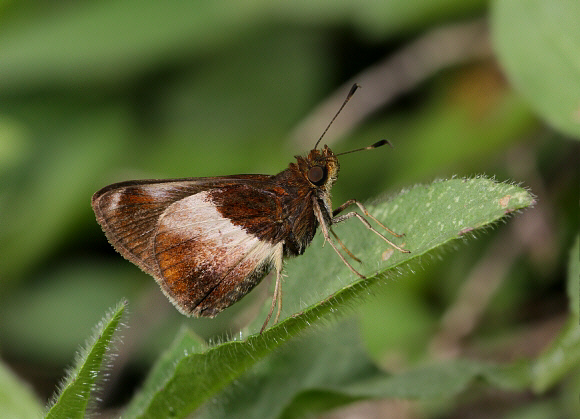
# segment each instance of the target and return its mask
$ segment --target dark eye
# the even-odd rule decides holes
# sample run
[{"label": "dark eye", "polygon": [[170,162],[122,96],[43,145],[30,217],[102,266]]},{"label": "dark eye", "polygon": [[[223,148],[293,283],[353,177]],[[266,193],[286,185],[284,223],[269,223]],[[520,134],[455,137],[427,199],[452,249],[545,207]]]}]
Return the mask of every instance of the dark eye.
[{"label": "dark eye", "polygon": [[313,166],[315,167],[310,168],[307,175],[308,176],[308,180],[315,185],[319,186],[323,184],[325,179],[325,170],[320,166]]}]

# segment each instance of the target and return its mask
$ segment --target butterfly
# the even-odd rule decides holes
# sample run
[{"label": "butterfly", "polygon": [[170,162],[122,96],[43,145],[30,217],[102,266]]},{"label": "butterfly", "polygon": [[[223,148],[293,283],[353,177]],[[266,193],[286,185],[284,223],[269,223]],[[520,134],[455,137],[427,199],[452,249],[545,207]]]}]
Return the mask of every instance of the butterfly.
[{"label": "butterfly", "polygon": [[[276,272],[276,282],[270,310],[260,332],[266,328],[277,305],[276,323],[280,317],[282,294],[282,274],[284,258],[302,255],[312,240],[319,226],[325,239],[354,274],[364,278],[341,253],[339,246],[353,259],[360,262],[344,245],[332,230],[333,225],[351,218],[357,218],[370,230],[399,252],[410,253],[385,237],[368,222],[367,217],[395,237],[401,237],[378,221],[359,201],[352,199],[333,210],[330,193],[339,171],[338,156],[352,152],[377,148],[390,142],[382,140],[368,147],[336,154],[326,145],[319,149],[318,145],[334,120],[358,88],[355,84],[337,113],[307,156],[299,156],[284,170],[276,175],[247,174],[218,177],[140,180],[115,183],[96,192],[92,198],[92,208],[108,240],[121,255],[155,278],[164,293],[180,312],[189,316],[212,317],[241,299],[274,268]],[[357,212],[340,213],[355,204],[365,216]]]}]

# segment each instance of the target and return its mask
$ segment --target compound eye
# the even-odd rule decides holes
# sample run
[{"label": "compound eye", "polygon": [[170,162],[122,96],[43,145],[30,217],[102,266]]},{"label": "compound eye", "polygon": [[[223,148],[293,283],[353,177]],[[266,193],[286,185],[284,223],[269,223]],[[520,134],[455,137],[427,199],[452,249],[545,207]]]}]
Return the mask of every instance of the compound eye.
[{"label": "compound eye", "polygon": [[307,175],[308,176],[308,180],[315,185],[319,186],[323,184],[324,182],[325,174],[325,170],[320,166],[315,166],[311,168],[310,168]]}]

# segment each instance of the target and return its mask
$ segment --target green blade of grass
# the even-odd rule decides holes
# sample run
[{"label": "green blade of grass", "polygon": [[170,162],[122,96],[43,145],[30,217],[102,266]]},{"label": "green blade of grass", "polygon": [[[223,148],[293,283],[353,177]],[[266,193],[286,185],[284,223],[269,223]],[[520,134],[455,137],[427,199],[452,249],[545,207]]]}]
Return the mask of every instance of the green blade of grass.
[{"label": "green blade of grass", "polygon": [[97,380],[101,374],[106,356],[110,348],[113,337],[118,328],[127,303],[122,301],[106,315],[96,327],[85,348],[79,353],[73,369],[68,373],[65,381],[49,406],[46,418],[85,418],[86,410],[97,384]]},{"label": "green blade of grass", "polygon": [[[285,307],[281,322],[259,335],[252,335],[241,341],[226,342],[201,353],[193,353],[177,358],[166,379],[155,392],[149,393],[149,400],[140,400],[140,412],[132,410],[127,418],[185,417],[202,405],[259,360],[319,319],[350,304],[383,276],[447,243],[462,237],[476,229],[491,225],[508,214],[533,204],[534,200],[531,194],[518,186],[496,182],[487,178],[480,177],[471,179],[453,179],[415,187],[400,194],[392,200],[379,202],[368,207],[378,219],[396,231],[407,234],[402,238],[395,240],[413,253],[407,254],[390,251],[387,245],[354,220],[335,230],[348,248],[365,262],[361,270],[368,278],[361,279],[352,274],[328,246],[322,249],[320,236],[316,239],[306,255],[287,264],[287,276],[284,286]],[[259,316],[249,330],[257,330],[265,317]]]}]

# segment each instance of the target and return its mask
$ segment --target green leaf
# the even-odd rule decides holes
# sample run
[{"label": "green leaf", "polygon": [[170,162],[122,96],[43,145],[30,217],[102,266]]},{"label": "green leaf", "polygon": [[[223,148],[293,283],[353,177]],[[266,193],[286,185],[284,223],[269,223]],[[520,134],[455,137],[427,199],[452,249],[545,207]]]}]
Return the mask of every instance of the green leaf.
[{"label": "green leaf", "polygon": [[[451,398],[464,391],[477,378],[498,388],[521,388],[520,371],[525,370],[525,364],[515,368],[462,359],[445,362],[435,365],[422,366],[394,376],[377,368],[367,355],[360,340],[358,328],[354,321],[348,320],[305,335],[288,343],[263,361],[254,366],[251,371],[221,393],[215,401],[206,405],[198,413],[198,418],[299,418],[362,399],[389,398],[418,399],[426,400]],[[504,379],[498,379],[499,375],[513,378],[510,383]]]},{"label": "green leaf", "polygon": [[127,303],[122,300],[114,309],[110,311],[96,327],[85,348],[80,353],[73,369],[69,372],[66,380],[62,385],[58,394],[50,404],[46,418],[85,418],[86,410],[92,394],[96,387],[98,378],[102,371],[103,363],[110,348],[113,337],[118,328]]},{"label": "green leaf", "polygon": [[31,388],[14,374],[4,363],[0,363],[0,412],[2,412],[2,418],[7,419],[13,419],[38,418],[42,412],[42,406]]},{"label": "green leaf", "polygon": [[580,236],[577,236],[575,243],[570,253],[570,258],[568,272],[568,284],[567,288],[570,301],[570,315],[568,320],[553,343],[537,358],[532,367],[532,375],[533,381],[532,386],[535,391],[541,393],[549,389],[572,371],[580,366],[580,343],[579,310],[579,291],[580,269]]},{"label": "green leaf", "polygon": [[550,124],[568,135],[580,139],[580,24],[580,3],[576,0],[562,0],[558,1],[546,0],[497,0],[493,2],[492,15],[492,33],[495,47],[502,65],[513,84],[529,101],[538,114]]},{"label": "green leaf", "polygon": [[[428,186],[417,186],[401,194],[391,201],[382,201],[368,208],[379,219],[395,230],[407,234],[400,242],[413,253],[407,254],[392,252],[387,245],[354,220],[337,226],[336,231],[347,247],[369,264],[362,266],[361,271],[369,276],[363,280],[353,275],[328,246],[322,249],[322,239],[318,237],[310,248],[309,255],[289,262],[283,291],[285,303],[281,322],[265,331],[262,335],[252,335],[241,341],[231,341],[216,346],[203,353],[192,353],[178,361],[170,377],[156,393],[149,396],[149,400],[139,402],[145,408],[139,415],[133,411],[128,417],[150,418],[171,416],[183,417],[189,414],[218,393],[251,366],[314,322],[353,301],[383,276],[405,263],[424,255],[442,245],[463,237],[474,229],[486,226],[512,212],[533,204],[533,198],[525,189],[509,184],[502,184],[485,178],[443,180]],[[266,302],[263,312],[248,329],[258,331],[270,302]]]}]

